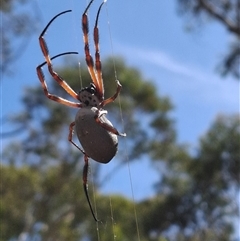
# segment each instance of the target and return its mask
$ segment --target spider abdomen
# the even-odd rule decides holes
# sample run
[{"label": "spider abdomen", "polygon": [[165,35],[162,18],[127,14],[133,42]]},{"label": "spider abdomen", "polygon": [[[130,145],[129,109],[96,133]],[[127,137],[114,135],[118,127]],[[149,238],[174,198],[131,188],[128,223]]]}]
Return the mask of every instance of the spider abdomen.
[{"label": "spider abdomen", "polygon": [[76,133],[84,151],[86,154],[88,156],[94,160],[101,163],[108,163],[116,155],[118,143],[117,135],[114,134],[104,128],[96,121],[96,117],[98,117],[101,123],[107,124],[112,127],[112,123],[105,117],[106,111],[101,111],[94,107],[84,107],[79,110],[76,115],[75,122]]}]

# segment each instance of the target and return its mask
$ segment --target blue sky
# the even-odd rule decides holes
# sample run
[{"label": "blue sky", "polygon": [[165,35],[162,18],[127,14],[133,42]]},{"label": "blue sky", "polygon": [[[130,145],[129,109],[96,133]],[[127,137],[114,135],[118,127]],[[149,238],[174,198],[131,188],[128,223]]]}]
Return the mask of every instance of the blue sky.
[{"label": "blue sky", "polygon": [[[211,21],[204,26],[191,33],[185,33],[184,28],[186,22],[176,14],[176,1],[108,0],[107,4],[103,7],[99,21],[100,37],[100,48],[102,58],[112,55],[118,55],[123,57],[128,65],[139,68],[147,79],[151,79],[157,86],[159,94],[169,96],[175,107],[173,114],[175,119],[179,142],[188,142],[192,148],[196,147],[199,137],[205,133],[217,115],[221,113],[229,114],[239,112],[239,83],[230,77],[223,79],[216,73],[216,65],[228,49],[228,44],[231,40],[231,35],[219,24]],[[86,0],[71,0],[67,1],[59,0],[35,0],[31,2],[36,9],[40,11],[40,19],[37,26],[39,34],[53,16],[64,10],[72,9],[73,13],[67,13],[56,20],[47,31],[46,39],[52,56],[66,51],[79,51],[79,59],[84,58],[80,19],[87,2]],[[22,107],[20,100],[24,87],[40,85],[39,81],[36,75],[36,66],[44,61],[38,43],[38,37],[36,33],[31,39],[28,47],[20,59],[11,66],[15,74],[9,77],[5,76],[2,82],[2,110],[3,116],[19,112]],[[158,177],[147,161],[142,160],[137,163],[131,164],[130,168],[135,198],[139,199],[153,194],[152,184]],[[122,183],[129,171],[127,166],[119,170],[103,188],[103,192],[119,192],[131,197],[131,187],[128,181],[126,185]],[[95,0],[94,4],[89,13],[90,23],[94,24],[97,9],[101,1]],[[103,167],[106,173],[110,172],[114,166],[114,161]],[[146,180],[139,180],[139,173],[145,173]],[[3,125],[3,130],[10,128]],[[90,28],[90,38],[92,32]]]}]

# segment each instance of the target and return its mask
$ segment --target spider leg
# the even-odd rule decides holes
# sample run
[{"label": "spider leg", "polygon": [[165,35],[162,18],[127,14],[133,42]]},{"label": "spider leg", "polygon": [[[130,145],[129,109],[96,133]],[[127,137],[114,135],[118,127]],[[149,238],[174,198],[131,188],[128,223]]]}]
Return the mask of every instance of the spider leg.
[{"label": "spider leg", "polygon": [[83,186],[86,197],[91,211],[93,217],[96,222],[100,221],[96,218],[96,217],[93,210],[88,193],[88,185],[87,183],[89,166],[88,161],[88,157],[86,153],[75,143],[72,140],[73,132],[73,127],[75,126],[75,122],[72,122],[69,127],[69,131],[68,140],[78,149],[84,154],[84,160],[85,162],[83,170]]},{"label": "spider leg", "polygon": [[[82,104],[80,103],[76,103],[57,96],[49,93],[47,86],[42,69],[42,68],[46,63],[47,65],[47,61],[46,61],[36,67],[38,77],[40,81],[45,94],[48,98],[59,103],[63,104],[67,106],[78,108],[81,108],[82,106]],[[52,60],[60,56],[68,54],[79,54],[76,52],[67,52],[56,55],[50,59]]]},{"label": "spider leg", "polygon": [[102,70],[100,57],[99,42],[99,36],[98,21],[100,12],[102,7],[104,3],[103,1],[98,10],[96,19],[94,28],[94,32],[93,37],[94,35],[95,54],[95,66],[97,74],[98,84],[99,82],[99,88],[102,94],[103,97],[104,95],[104,88],[102,76]]},{"label": "spider leg", "polygon": [[69,125],[69,133],[68,138],[69,142],[70,142],[79,150],[85,155],[87,154],[83,151],[85,150],[82,150],[74,141],[73,143],[72,136],[73,138],[74,129],[73,129],[75,125],[75,121],[73,122]]},{"label": "spider leg", "polygon": [[[51,75],[64,90],[70,95],[74,98],[78,100],[78,94],[62,79],[53,69],[50,56],[49,57],[49,52],[46,41],[45,42],[44,35],[48,28],[55,19],[61,15],[71,11],[72,10],[68,10],[58,14],[50,20],[50,21],[47,25],[42,32],[39,37],[39,44],[45,59],[48,66],[48,69]],[[41,73],[40,75],[42,76]]]},{"label": "spider leg", "polygon": [[121,90],[122,86],[118,80],[116,80],[117,86],[116,93],[111,97],[102,101],[100,104],[101,108],[102,107],[114,101],[118,96]]},{"label": "spider leg", "polygon": [[[103,1],[98,10],[98,11],[95,23],[94,31],[94,35],[95,53],[95,64],[99,86],[99,87],[103,97],[104,94],[104,88],[102,76],[102,72],[100,56],[99,43],[99,30],[97,24],[98,26],[98,21],[101,9],[105,1]],[[119,81],[117,79],[117,89],[115,94],[111,97],[107,99],[102,101],[100,105],[101,107],[112,102],[116,99],[120,92],[122,87]]]},{"label": "spider leg", "polygon": [[83,174],[83,184],[84,190],[89,206],[93,217],[96,222],[100,221],[96,218],[96,217],[92,207],[88,193],[88,183],[87,185],[88,174],[89,168],[88,157],[85,153],[84,157],[85,165],[84,163]]},{"label": "spider leg", "polygon": [[104,110],[101,111],[97,110],[96,113],[95,117],[94,117],[96,122],[105,129],[110,132],[116,135],[125,137],[126,135],[126,133],[121,133],[115,128],[107,123],[101,121],[100,117],[104,114],[105,114],[108,112]]},{"label": "spider leg", "polygon": [[[88,68],[89,73],[93,82],[96,87],[98,95],[99,100],[101,101],[103,98],[103,88],[102,83],[99,83],[98,77],[97,77],[93,59],[90,53],[89,45],[89,41],[88,37],[89,29],[87,12],[89,8],[94,0],[91,0],[84,12],[82,16],[82,24],[83,36],[84,44],[85,58]],[[97,42],[97,39],[96,40]]]}]

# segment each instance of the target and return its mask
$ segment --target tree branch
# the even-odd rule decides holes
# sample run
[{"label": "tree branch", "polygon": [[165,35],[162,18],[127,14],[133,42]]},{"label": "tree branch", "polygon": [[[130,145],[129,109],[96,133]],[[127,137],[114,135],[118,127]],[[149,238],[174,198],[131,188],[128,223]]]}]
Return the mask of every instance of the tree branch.
[{"label": "tree branch", "polygon": [[[225,15],[218,13],[215,7],[211,6],[211,4],[210,4],[204,0],[199,0],[200,5],[211,15],[219,20],[225,25],[226,25],[229,30],[230,31],[236,34],[240,37],[240,27],[237,23],[236,25],[229,19],[223,16]],[[237,4],[237,10],[236,8],[237,14],[240,9],[240,4]],[[237,20],[238,22],[238,17]]]}]

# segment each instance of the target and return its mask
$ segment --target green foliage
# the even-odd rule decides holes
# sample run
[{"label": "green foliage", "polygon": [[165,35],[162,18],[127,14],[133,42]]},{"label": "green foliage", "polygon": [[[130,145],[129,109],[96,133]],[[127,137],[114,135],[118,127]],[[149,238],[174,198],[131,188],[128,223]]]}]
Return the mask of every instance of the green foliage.
[{"label": "green foliage", "polygon": [[196,161],[199,163],[201,160],[201,167],[197,168],[196,173],[195,172],[196,177],[201,176],[202,171],[203,172],[207,173],[208,180],[204,180],[208,183],[215,182],[213,183],[218,183],[218,187],[224,190],[230,189],[232,185],[238,185],[240,180],[239,181],[240,159],[240,123],[239,116],[238,115],[228,118],[225,116],[219,116],[216,121],[206,135],[202,138],[200,143],[201,147],[199,154]]},{"label": "green foliage", "polygon": [[[156,186],[159,194],[159,203],[155,207],[151,204],[152,210],[149,215],[144,214],[151,217],[151,213],[157,213],[157,210],[163,210],[163,214],[159,211],[159,218],[150,220],[150,230],[166,230],[165,224],[170,226],[174,224],[180,229],[177,240],[186,240],[184,237],[186,232],[190,233],[191,240],[230,240],[230,236],[233,231],[232,223],[226,220],[226,217],[234,217],[237,213],[238,208],[237,199],[239,191],[239,173],[240,151],[239,147],[240,141],[240,120],[238,116],[219,116],[213,124],[210,129],[201,139],[199,148],[196,154],[192,157],[182,151],[179,156],[178,150],[175,154],[173,150],[168,163],[165,167],[167,170]],[[161,220],[168,220],[167,224]],[[191,231],[186,229],[187,227],[191,227]],[[158,201],[154,199],[153,202]]]},{"label": "green foliage", "polygon": [[[83,165],[83,157],[81,152],[71,146],[67,139],[68,133],[68,126],[73,120],[77,110],[63,106],[46,98],[40,86],[26,90],[23,100],[25,111],[15,118],[14,122],[24,126],[24,134],[10,143],[3,151],[3,164],[1,172],[2,188],[1,222],[2,240],[16,239],[25,233],[29,235],[30,239],[38,238],[42,240],[102,240],[106,241],[113,240],[130,241],[138,240],[134,208],[137,212],[140,237],[142,241],[161,241],[184,240],[188,241],[203,240],[209,241],[216,240],[224,241],[230,239],[233,232],[233,226],[231,220],[236,217],[236,208],[235,197],[239,190],[239,181],[238,177],[240,155],[239,151],[240,129],[239,116],[219,116],[209,130],[201,139],[196,153],[190,154],[187,145],[176,143],[175,136],[174,121],[169,117],[173,107],[169,99],[160,95],[160,91],[149,80],[145,80],[139,71],[125,65],[122,59],[107,59],[103,64],[103,74],[106,92],[104,96],[109,97],[114,93],[116,88],[113,61],[115,61],[118,77],[123,86],[119,101],[107,106],[109,119],[119,128],[121,120],[120,111],[124,121],[124,128],[127,133],[126,143],[129,151],[129,160],[135,161],[144,156],[153,166],[159,176],[159,180],[155,185],[156,194],[152,197],[135,203],[121,196],[105,196],[99,193],[99,186],[100,164],[92,162],[92,177],[96,181],[94,196],[90,190],[90,197],[93,202],[100,220],[97,227],[91,215],[83,190],[81,176]],[[75,66],[69,66],[56,70],[77,92],[80,88],[79,69]],[[46,76],[47,81],[50,92],[67,99],[67,94],[52,80]],[[90,79],[86,69],[81,68],[82,86],[88,86]],[[125,165],[124,150],[120,150],[113,160],[121,165]],[[144,181],[145,173],[139,175],[140,181]],[[94,185],[89,181],[89,187]]]},{"label": "green foliage", "polygon": [[39,173],[35,170],[31,170],[29,167],[25,166],[18,168],[15,166],[9,165],[11,166],[2,166],[1,169],[1,232],[1,240],[7,240],[15,236],[16,237],[22,232],[29,222],[29,216],[31,211],[32,201],[35,194],[39,191],[38,183]]}]

